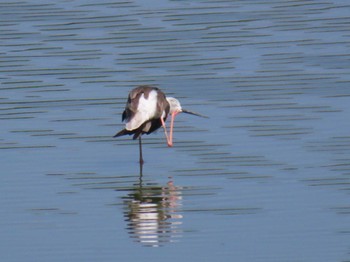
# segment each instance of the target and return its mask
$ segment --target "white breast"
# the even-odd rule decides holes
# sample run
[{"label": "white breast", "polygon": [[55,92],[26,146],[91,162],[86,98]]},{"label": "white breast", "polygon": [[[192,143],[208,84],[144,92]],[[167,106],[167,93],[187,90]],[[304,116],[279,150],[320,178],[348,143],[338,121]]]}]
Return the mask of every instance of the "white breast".
[{"label": "white breast", "polygon": [[132,130],[136,129],[142,125],[145,122],[155,117],[157,108],[157,92],[153,89],[149,94],[148,98],[146,99],[143,93],[140,97],[138,103],[137,111],[134,116],[130,121],[126,123],[126,129],[128,130]]}]

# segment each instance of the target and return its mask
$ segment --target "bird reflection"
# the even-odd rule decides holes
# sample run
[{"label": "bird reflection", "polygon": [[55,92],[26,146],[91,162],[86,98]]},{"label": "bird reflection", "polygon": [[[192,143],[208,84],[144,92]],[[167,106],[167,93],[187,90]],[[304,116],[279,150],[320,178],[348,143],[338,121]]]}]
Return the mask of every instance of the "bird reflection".
[{"label": "bird reflection", "polygon": [[128,223],[127,228],[129,234],[135,241],[147,246],[154,247],[158,247],[170,242],[177,242],[182,233],[181,227],[182,223],[181,204],[182,197],[181,192],[181,188],[175,186],[173,181],[171,180],[164,186],[149,184],[144,185],[142,178],[142,174],[140,174],[139,182],[135,186],[124,199],[124,215]]}]

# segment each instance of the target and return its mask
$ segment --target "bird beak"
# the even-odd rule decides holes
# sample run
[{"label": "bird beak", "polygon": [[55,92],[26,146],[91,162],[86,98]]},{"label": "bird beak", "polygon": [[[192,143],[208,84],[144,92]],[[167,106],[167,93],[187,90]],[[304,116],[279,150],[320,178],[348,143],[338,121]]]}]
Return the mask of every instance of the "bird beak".
[{"label": "bird beak", "polygon": [[184,109],[183,108],[181,112],[188,114],[194,115],[197,116],[204,118],[209,118],[209,117],[198,113],[194,112]]}]

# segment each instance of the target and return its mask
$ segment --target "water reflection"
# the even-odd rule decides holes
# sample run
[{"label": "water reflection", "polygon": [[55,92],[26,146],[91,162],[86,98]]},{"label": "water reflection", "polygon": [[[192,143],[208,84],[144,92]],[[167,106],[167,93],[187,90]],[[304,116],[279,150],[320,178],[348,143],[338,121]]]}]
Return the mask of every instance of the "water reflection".
[{"label": "water reflection", "polygon": [[146,246],[155,247],[159,247],[166,243],[178,241],[182,234],[182,230],[181,228],[183,215],[182,214],[181,204],[182,196],[181,187],[175,186],[173,180],[170,178],[166,185],[156,185],[148,183],[144,183],[142,179],[142,175],[140,175],[139,181],[123,199],[124,207],[124,213],[127,223],[127,231],[134,240]]}]

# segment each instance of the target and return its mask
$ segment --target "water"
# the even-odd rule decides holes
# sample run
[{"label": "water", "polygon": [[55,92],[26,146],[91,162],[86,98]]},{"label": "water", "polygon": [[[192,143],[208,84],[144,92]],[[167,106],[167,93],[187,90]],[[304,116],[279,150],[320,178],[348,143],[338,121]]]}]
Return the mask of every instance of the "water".
[{"label": "water", "polygon": [[[348,1],[260,1],[118,1],[16,1],[0,3],[0,79],[1,83],[0,110],[1,217],[0,221],[2,261],[135,261],[139,260],[238,261],[350,261],[349,195],[350,147],[349,124],[350,74]],[[167,94],[179,98],[185,108],[208,115],[210,120],[180,114],[175,124],[174,148],[167,148],[163,132],[143,137],[145,165],[141,171],[138,162],[138,144],[129,137],[113,139],[113,135],[123,127],[120,118],[129,89],[141,84],[157,85]]]}]

